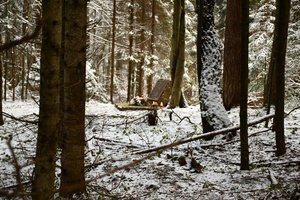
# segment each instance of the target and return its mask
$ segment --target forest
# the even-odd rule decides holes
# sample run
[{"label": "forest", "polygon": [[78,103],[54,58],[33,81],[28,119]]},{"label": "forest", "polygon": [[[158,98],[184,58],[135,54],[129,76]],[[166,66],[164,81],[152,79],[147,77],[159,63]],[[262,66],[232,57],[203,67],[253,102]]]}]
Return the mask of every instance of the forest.
[{"label": "forest", "polygon": [[182,199],[300,199],[300,58],[300,2],[296,0],[174,0],[5,0],[1,0],[0,5],[0,161],[0,199]]}]

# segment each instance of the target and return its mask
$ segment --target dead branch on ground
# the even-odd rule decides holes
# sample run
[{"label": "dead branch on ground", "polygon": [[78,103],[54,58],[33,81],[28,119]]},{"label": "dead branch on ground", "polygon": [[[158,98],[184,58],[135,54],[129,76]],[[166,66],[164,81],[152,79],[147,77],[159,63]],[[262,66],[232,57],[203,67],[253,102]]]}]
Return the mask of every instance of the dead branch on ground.
[{"label": "dead branch on ground", "polygon": [[[240,126],[234,126],[226,128],[225,128],[210,132],[192,137],[188,138],[181,139],[172,143],[165,145],[140,151],[135,152],[135,154],[144,154],[156,151],[164,151],[172,147],[179,146],[179,145],[187,143],[201,139],[218,135],[230,132],[239,130],[240,128]],[[252,121],[248,123],[248,126],[252,126],[260,123],[265,121],[266,120],[274,117],[276,115],[274,114],[271,114],[264,116]]]},{"label": "dead branch on ground", "polygon": [[169,112],[169,117],[172,122],[172,114],[175,114],[180,120],[178,124],[180,124],[183,120],[187,119],[187,121],[191,124],[196,124],[192,122],[190,118],[186,116],[182,118],[172,109],[171,110],[170,114]]},{"label": "dead branch on ground", "polygon": [[14,115],[11,115],[5,112],[2,112],[2,115],[5,117],[18,121],[27,123],[32,124],[38,125],[36,124],[38,124],[38,120],[34,121],[21,119],[13,116]]}]

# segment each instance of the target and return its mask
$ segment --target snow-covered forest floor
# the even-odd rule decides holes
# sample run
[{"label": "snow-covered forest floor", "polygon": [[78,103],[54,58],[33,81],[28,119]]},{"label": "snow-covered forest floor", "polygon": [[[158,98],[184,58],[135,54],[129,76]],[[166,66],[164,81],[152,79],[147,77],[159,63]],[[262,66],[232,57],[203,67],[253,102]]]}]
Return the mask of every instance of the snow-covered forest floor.
[{"label": "snow-covered forest floor", "polygon": [[[300,199],[300,110],[293,111],[285,119],[286,130],[285,128],[287,152],[285,156],[275,157],[275,134],[265,127],[265,122],[249,128],[249,137],[251,171],[240,171],[240,147],[238,135],[228,142],[221,134],[210,141],[201,140],[184,144],[151,156],[144,160],[149,154],[136,155],[135,152],[173,142],[179,139],[194,136],[202,132],[199,106],[192,106],[182,109],[177,108],[173,110],[163,109],[158,111],[158,124],[150,127],[147,122],[147,111],[120,111],[110,104],[103,104],[92,101],[87,103],[86,114],[86,161],[87,199],[248,199]],[[37,131],[37,125],[27,121],[37,121],[38,107],[34,102],[18,102],[4,102],[3,111],[23,121],[5,117],[5,125],[0,127],[0,189],[11,190],[15,189],[16,181],[16,162],[21,168],[21,179],[24,184],[24,188],[29,192],[34,160]],[[265,111],[261,109],[249,109],[249,121],[265,115]],[[239,109],[234,109],[229,114],[230,118],[235,125],[239,123]],[[57,161],[57,183],[59,183],[60,169]],[[16,154],[17,162],[13,159],[12,150]],[[125,168],[123,169],[112,173],[115,168]],[[172,120],[169,116],[172,111]],[[11,144],[11,150],[7,144]],[[272,121],[268,124],[272,126]]]}]

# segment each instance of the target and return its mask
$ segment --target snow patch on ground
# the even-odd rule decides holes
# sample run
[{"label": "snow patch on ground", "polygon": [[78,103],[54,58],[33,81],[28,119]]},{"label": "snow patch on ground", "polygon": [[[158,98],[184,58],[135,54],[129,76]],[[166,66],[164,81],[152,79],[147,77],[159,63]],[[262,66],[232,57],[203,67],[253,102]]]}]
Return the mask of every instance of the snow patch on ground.
[{"label": "snow patch on ground", "polygon": [[[114,197],[118,199],[270,199],[275,198],[282,199],[299,198],[300,176],[299,172],[300,142],[300,134],[299,127],[300,111],[296,110],[286,117],[285,126],[287,153],[281,157],[275,157],[275,134],[264,127],[264,123],[249,128],[249,134],[255,134],[249,138],[251,171],[240,171],[239,166],[240,158],[238,136],[234,137],[232,141],[225,141],[220,135],[209,141],[200,140],[178,146],[153,156],[137,165],[133,164],[124,170],[99,178],[114,169],[136,161],[148,155],[134,155],[135,152],[153,147],[171,143],[179,139],[194,136],[202,133],[200,106],[191,106],[187,108],[177,108],[173,110],[163,109],[158,111],[158,126],[149,126],[147,122],[147,111],[120,111],[111,104],[105,104],[91,101],[86,104],[86,174],[88,195],[86,199],[97,199],[101,197],[107,199]],[[34,160],[37,130],[37,125],[5,118],[5,125],[0,127],[1,134],[0,139],[0,188],[4,189],[15,185],[14,167],[10,151],[7,145],[8,138],[12,137],[12,145],[18,158],[19,164],[22,168],[22,181],[26,183],[31,180]],[[19,118],[32,121],[37,120],[38,106],[33,102],[17,102],[4,102],[3,111]],[[262,109],[249,109],[249,121],[266,114]],[[228,113],[230,119],[233,124],[239,124],[239,109],[234,109]],[[280,185],[275,186],[271,183],[269,175],[271,169]],[[57,182],[59,182],[59,170],[57,170]],[[192,160],[196,163],[196,167],[192,164]]]}]

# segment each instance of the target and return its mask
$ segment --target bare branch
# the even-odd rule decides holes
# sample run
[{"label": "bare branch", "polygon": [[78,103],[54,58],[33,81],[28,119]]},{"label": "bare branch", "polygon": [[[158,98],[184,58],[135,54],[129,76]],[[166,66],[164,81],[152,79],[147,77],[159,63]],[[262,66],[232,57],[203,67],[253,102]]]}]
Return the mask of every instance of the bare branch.
[{"label": "bare branch", "polygon": [[19,164],[15,153],[13,148],[11,144],[12,138],[12,136],[10,136],[9,140],[7,142],[8,147],[12,156],[15,169],[15,173],[17,185],[17,191],[23,193],[24,193],[24,190],[21,178],[21,168]]},{"label": "bare branch", "polygon": [[5,117],[10,118],[14,120],[27,123],[34,124],[38,124],[38,121],[33,121],[21,119],[15,117],[5,112],[2,112],[2,115]]},{"label": "bare branch", "polygon": [[[233,126],[231,127],[230,127],[214,131],[203,134],[188,138],[178,140],[173,143],[168,144],[157,147],[135,152],[135,154],[144,154],[156,151],[163,151],[168,149],[172,147],[179,146],[179,145],[194,141],[201,139],[218,135],[230,132],[235,131],[240,129],[240,126]],[[266,120],[274,117],[274,114],[270,114],[252,121],[248,123],[248,126],[252,126],[260,123]]]}]

